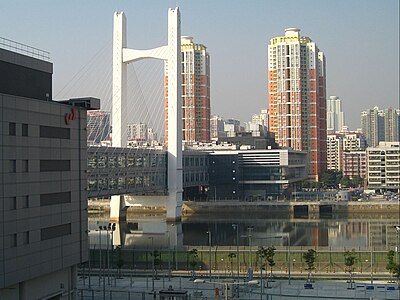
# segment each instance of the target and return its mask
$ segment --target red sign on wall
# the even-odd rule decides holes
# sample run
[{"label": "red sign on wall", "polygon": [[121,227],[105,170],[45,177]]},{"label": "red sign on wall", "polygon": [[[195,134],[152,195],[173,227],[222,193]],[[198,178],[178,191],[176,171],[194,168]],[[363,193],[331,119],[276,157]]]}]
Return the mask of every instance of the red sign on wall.
[{"label": "red sign on wall", "polygon": [[70,122],[76,118],[76,109],[74,108],[72,108],[71,111],[72,112],[66,113],[65,117],[65,121],[66,125],[69,125]]}]

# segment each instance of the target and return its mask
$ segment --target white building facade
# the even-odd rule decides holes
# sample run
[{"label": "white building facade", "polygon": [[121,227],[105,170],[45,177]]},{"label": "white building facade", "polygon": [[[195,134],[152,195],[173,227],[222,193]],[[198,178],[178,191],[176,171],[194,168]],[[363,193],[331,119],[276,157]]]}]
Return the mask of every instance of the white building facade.
[{"label": "white building facade", "polygon": [[382,191],[389,190],[397,192],[400,192],[400,146],[399,142],[380,142],[377,147],[371,147],[367,148],[367,172],[368,188]]},{"label": "white building facade", "polygon": [[342,110],[341,100],[336,96],[330,96],[327,100],[327,132],[328,134],[333,133],[335,133],[339,131],[342,131],[345,124],[344,112]]}]

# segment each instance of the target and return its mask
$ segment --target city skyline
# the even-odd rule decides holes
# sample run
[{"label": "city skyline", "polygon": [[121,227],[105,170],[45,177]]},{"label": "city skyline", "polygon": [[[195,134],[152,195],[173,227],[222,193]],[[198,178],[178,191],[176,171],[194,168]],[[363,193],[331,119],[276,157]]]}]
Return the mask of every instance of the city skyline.
[{"label": "city skyline", "polygon": [[23,1],[9,1],[1,4],[2,12],[11,12],[0,17],[0,36],[49,51],[51,55],[51,61],[57,66],[54,71],[54,94],[64,87],[71,79],[99,50],[102,45],[112,39],[112,16],[114,11],[125,11],[129,20],[128,46],[144,49],[162,45],[166,38],[167,8],[179,6],[182,14],[182,35],[189,35],[206,45],[211,57],[211,113],[226,117],[239,119],[243,122],[250,120],[252,115],[268,106],[267,71],[268,58],[267,47],[270,39],[289,27],[298,27],[322,48],[327,58],[327,96],[336,95],[341,99],[346,118],[346,124],[352,130],[361,127],[361,112],[376,105],[397,108],[399,104],[399,37],[399,24],[398,1],[381,1],[321,1],[282,1],[275,3],[256,1],[249,3],[242,1],[221,1],[217,3],[209,1],[193,2],[185,1],[154,1],[145,3],[141,1],[121,2],[67,1],[54,3],[50,1],[31,2]]}]

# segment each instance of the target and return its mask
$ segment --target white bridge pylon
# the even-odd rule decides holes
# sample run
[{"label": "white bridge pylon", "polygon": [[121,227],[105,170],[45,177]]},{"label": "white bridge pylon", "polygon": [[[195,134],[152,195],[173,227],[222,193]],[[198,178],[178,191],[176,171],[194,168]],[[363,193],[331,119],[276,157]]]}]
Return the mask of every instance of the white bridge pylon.
[{"label": "white bridge pylon", "polygon": [[[113,79],[112,140],[113,147],[126,147],[127,143],[127,64],[144,59],[160,59],[166,62],[168,77],[168,171],[167,179],[168,181],[168,195],[155,197],[161,203],[165,201],[167,213],[167,220],[174,221],[181,219],[182,203],[182,114],[181,81],[181,29],[179,8],[168,10],[168,45],[148,50],[136,50],[127,48],[126,27],[126,18],[123,12],[114,12],[113,50]],[[112,196],[111,203],[110,219],[116,220],[126,217],[126,206],[129,205],[123,196]]]}]

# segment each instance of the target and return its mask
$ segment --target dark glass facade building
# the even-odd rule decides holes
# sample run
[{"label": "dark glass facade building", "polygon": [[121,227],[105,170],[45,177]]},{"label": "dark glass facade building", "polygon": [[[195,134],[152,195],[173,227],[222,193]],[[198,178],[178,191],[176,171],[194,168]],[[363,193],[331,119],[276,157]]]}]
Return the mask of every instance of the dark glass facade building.
[{"label": "dark glass facade building", "polygon": [[240,150],[218,151],[211,152],[209,156],[209,180],[208,199],[215,200],[236,200],[255,201],[270,200],[282,197],[289,196],[297,183],[307,179],[307,154],[302,151],[296,151],[288,149],[268,149],[266,150]]}]

